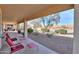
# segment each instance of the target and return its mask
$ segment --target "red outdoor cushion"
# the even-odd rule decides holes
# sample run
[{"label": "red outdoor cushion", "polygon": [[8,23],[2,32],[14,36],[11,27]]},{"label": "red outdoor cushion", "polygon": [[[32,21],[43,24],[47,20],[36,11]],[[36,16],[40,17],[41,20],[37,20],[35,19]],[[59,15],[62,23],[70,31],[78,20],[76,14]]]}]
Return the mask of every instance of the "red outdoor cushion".
[{"label": "red outdoor cushion", "polygon": [[8,40],[6,40],[9,45],[12,46],[14,45],[13,41],[9,38],[6,39]]},{"label": "red outdoor cushion", "polygon": [[9,33],[4,34],[6,35],[6,37],[10,38],[8,34]]},{"label": "red outdoor cushion", "polygon": [[[11,53],[12,53],[24,48],[24,46],[23,45],[19,43],[15,45],[14,43],[7,33],[6,34],[6,39],[7,43],[11,46]],[[12,46],[13,46],[13,47],[12,48]]]},{"label": "red outdoor cushion", "polygon": [[11,47],[11,53],[13,53],[24,48],[25,47],[21,44],[18,45],[14,47]]},{"label": "red outdoor cushion", "polygon": [[7,43],[11,46],[15,45],[14,44],[12,40],[8,34],[9,33],[4,34],[6,35],[6,39]]}]

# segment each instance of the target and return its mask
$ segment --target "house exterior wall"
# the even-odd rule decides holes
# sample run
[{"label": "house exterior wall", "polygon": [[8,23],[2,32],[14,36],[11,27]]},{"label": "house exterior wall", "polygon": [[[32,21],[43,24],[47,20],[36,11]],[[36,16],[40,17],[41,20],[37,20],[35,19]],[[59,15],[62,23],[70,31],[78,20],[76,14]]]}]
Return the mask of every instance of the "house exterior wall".
[{"label": "house exterior wall", "polygon": [[0,50],[2,46],[2,38],[1,40],[2,34],[2,12],[0,7]]},{"label": "house exterior wall", "polygon": [[74,27],[74,34],[73,47],[73,53],[79,54],[79,5],[75,5],[75,14]]},{"label": "house exterior wall", "polygon": [[6,25],[8,24],[12,24],[13,25],[13,29],[16,29],[17,31],[17,24],[14,22],[3,22],[3,29],[6,29]]}]

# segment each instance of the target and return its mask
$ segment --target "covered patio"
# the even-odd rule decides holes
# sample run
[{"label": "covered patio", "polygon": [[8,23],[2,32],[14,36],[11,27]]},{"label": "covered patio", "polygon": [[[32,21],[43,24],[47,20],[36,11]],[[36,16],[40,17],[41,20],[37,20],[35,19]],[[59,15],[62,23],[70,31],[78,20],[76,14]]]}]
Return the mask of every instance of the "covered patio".
[{"label": "covered patio", "polygon": [[[24,54],[72,54],[73,52],[73,38],[61,37],[63,36],[59,37],[61,36],[51,36],[51,38],[48,38],[46,35],[42,34],[34,35],[34,33],[30,34],[27,31],[28,26],[27,22],[34,19],[45,16],[55,13],[66,10],[74,8],[74,5],[72,4],[30,4],[22,5],[18,5],[14,4],[16,5],[10,4],[11,5],[7,4],[2,4],[1,6],[0,4],[1,13],[0,11],[1,16],[0,21],[0,33],[2,37],[1,39],[0,39],[2,43],[1,46],[0,54],[21,54],[19,53]],[[16,40],[13,43],[13,45],[9,45],[7,39],[8,41],[7,37]],[[20,47],[16,48],[13,50],[12,51],[13,47],[19,46],[17,45],[21,45]],[[7,33],[8,35],[8,36],[6,35]],[[14,39],[15,38],[17,39]]]}]

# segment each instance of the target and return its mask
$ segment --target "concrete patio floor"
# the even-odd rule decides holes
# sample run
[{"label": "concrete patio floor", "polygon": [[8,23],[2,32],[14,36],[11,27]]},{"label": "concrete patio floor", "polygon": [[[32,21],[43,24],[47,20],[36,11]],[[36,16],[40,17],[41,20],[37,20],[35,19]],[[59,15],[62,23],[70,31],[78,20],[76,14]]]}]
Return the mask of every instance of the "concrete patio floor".
[{"label": "concrete patio floor", "polygon": [[[14,54],[59,54],[59,53],[48,48],[36,42],[28,37],[24,37],[26,38],[23,40],[19,40],[22,39],[22,35],[17,33],[18,32],[8,32],[9,36],[12,38],[17,38],[19,41],[24,47],[24,49],[22,49],[13,53]],[[35,46],[32,48],[28,48],[28,46],[27,45],[31,43],[33,43]]]}]

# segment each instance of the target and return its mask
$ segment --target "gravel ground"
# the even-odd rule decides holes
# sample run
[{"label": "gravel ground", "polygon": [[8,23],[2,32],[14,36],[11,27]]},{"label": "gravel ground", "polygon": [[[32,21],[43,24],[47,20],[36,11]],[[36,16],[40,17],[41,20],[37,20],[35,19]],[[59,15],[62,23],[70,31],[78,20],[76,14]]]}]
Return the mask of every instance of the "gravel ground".
[{"label": "gravel ground", "polygon": [[73,48],[73,38],[66,37],[58,36],[53,36],[53,35],[49,37],[47,35],[43,34],[33,34],[35,33],[27,35],[30,36],[28,37],[39,43],[47,47],[48,48],[49,48],[61,54],[72,54]]}]

